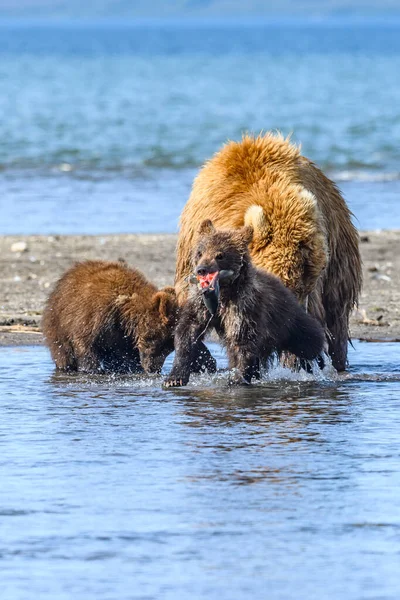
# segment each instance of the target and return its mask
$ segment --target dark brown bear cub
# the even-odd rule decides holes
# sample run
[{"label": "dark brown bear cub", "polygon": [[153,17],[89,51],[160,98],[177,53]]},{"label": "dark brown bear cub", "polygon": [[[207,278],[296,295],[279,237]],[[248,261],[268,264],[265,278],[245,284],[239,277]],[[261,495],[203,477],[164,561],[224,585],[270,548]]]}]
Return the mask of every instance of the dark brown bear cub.
[{"label": "dark brown bear cub", "polygon": [[215,329],[226,347],[229,361],[229,368],[234,370],[234,383],[250,383],[253,377],[259,378],[260,362],[265,365],[274,352],[289,352],[304,360],[312,360],[322,355],[324,343],[324,332],[322,326],[300,306],[292,292],[287,289],[278,278],[252,265],[248,249],[253,233],[251,226],[236,230],[215,230],[211,220],[202,222],[199,232],[199,239],[192,261],[193,274],[199,285],[192,289],[179,317],[175,335],[175,360],[170,374],[165,381],[166,387],[186,385],[189,379],[191,362],[198,351],[197,346],[201,341],[209,327]]},{"label": "dark brown bear cub", "polygon": [[53,359],[58,369],[71,371],[106,372],[159,372],[167,355],[174,350],[173,339],[177,308],[174,288],[168,287],[160,291],[139,272],[123,264],[98,261],[88,261],[75,265],[62,276],[49,298],[43,315],[42,328]]}]

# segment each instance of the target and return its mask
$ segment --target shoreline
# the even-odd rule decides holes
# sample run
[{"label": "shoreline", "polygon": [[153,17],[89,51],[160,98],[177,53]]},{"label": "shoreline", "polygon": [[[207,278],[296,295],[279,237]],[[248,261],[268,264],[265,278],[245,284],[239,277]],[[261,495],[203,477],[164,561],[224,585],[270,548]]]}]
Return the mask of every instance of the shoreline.
[{"label": "shoreline", "polygon": [[[58,278],[75,262],[90,259],[112,260],[125,259],[130,265],[142,270],[149,279],[159,286],[172,285],[174,276],[176,234],[118,234],[114,235],[20,235],[0,236],[0,346],[40,345],[44,343],[40,328],[40,320],[45,301]],[[360,231],[364,284],[358,309],[353,312],[350,323],[352,339],[374,342],[400,341],[400,230]]]}]

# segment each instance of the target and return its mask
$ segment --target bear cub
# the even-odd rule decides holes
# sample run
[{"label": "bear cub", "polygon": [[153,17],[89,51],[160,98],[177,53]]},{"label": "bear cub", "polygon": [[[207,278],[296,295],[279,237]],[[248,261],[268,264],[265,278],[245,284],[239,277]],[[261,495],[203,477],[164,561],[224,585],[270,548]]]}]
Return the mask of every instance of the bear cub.
[{"label": "bear cub", "polygon": [[42,329],[57,369],[71,371],[132,373],[147,372],[159,372],[167,355],[174,350],[174,329],[176,324],[177,304],[174,287],[167,287],[159,291],[140,271],[117,262],[86,261],[77,264],[65,273],[57,283],[47,302],[43,315]]},{"label": "bear cub", "polygon": [[260,378],[260,363],[265,365],[275,352],[290,352],[304,361],[316,359],[322,355],[325,337],[323,328],[315,318],[305,312],[294,296],[277,277],[253,266],[250,257],[248,247],[253,235],[252,227],[247,226],[237,230],[216,230],[209,219],[200,225],[198,242],[192,260],[193,273],[191,279],[197,286],[191,288],[188,298],[181,310],[175,333],[175,358],[171,372],[164,382],[165,387],[183,386],[188,383],[191,363],[208,328],[214,328],[226,347],[229,361],[229,368],[234,371],[233,383],[250,383],[253,378]]}]

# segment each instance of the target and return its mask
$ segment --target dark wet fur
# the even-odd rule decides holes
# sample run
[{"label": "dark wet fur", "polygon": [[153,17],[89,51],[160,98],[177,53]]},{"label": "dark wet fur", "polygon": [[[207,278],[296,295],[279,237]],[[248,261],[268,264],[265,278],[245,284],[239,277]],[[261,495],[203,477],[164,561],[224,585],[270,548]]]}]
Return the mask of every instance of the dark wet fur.
[{"label": "dark wet fur", "polygon": [[[277,277],[255,268],[251,263],[248,248],[252,235],[252,229],[248,227],[233,231],[216,231],[210,221],[205,221],[201,227],[201,239],[193,257],[193,269],[200,265],[212,272],[227,269],[234,270],[233,282],[221,282],[219,304],[216,315],[211,319],[208,331],[214,328],[227,348],[230,369],[235,369],[234,383],[250,382],[252,378],[258,378],[260,373],[260,361],[265,364],[275,352],[290,352],[303,361],[314,360],[322,355],[324,343],[324,331],[320,323],[300,306],[293,293],[286,288]],[[185,385],[189,379],[191,362],[204,335],[210,315],[196,289],[192,290],[180,314],[175,334],[175,359],[172,370],[165,382],[166,386]]]}]

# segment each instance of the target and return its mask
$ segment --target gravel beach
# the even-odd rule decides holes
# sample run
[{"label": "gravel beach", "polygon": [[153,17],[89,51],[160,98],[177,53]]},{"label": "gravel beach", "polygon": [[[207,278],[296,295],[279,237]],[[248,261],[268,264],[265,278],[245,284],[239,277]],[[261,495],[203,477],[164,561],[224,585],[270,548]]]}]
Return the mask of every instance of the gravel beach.
[{"label": "gravel beach", "polygon": [[[0,236],[0,346],[42,344],[43,338],[40,329],[40,320],[46,298],[57,280],[67,268],[76,262],[87,259],[117,260],[123,258],[131,265],[140,269],[158,286],[173,284],[176,236],[167,234],[153,235],[122,234],[118,235],[90,236],[79,235],[63,236]],[[354,311],[351,321],[352,338],[373,341],[400,340],[400,230],[361,231],[361,248],[364,276],[364,285],[358,310]]]}]

